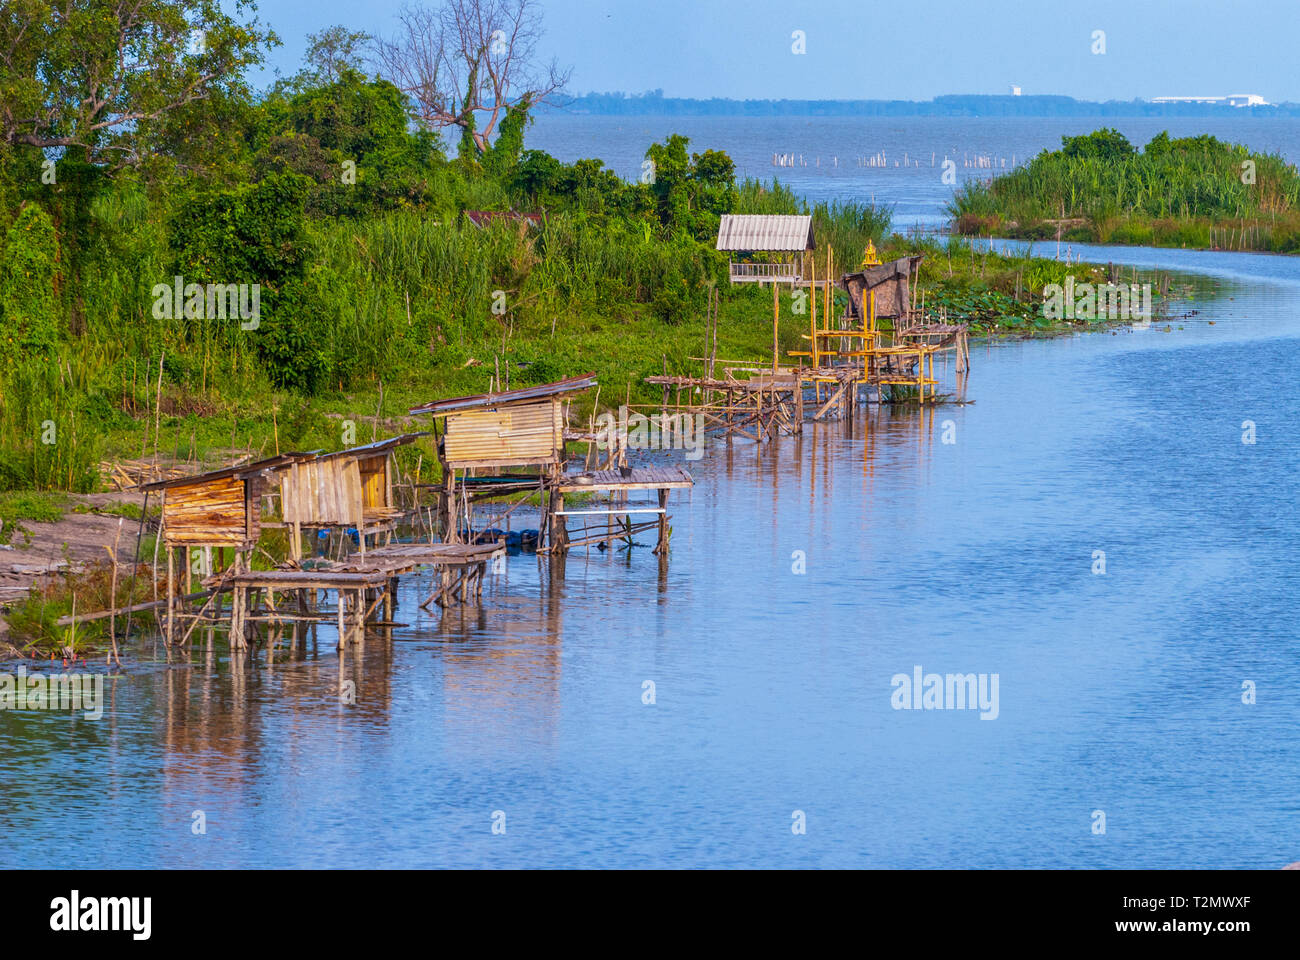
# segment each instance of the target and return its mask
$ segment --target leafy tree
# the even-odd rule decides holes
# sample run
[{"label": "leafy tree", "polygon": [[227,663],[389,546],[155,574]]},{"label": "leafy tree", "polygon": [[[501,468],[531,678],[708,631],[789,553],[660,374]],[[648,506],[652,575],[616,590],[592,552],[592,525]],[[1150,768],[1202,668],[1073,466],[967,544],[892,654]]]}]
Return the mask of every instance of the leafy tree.
[{"label": "leafy tree", "polygon": [[645,155],[653,164],[653,179],[651,190],[655,198],[657,215],[664,227],[683,230],[700,240],[717,230],[719,215],[733,207],[736,199],[734,183],[734,164],[725,152],[711,150],[688,156],[689,138],[673,133],[663,144],[652,144]]},{"label": "leafy tree", "polygon": [[[306,277],[307,255],[304,209],[311,183],[292,172],[269,176],[259,183],[221,191],[208,191],[190,198],[178,208],[170,231],[179,273],[186,283],[260,284],[260,310],[257,327],[247,333],[274,383],[309,393],[318,389],[328,375],[328,347],[332,336],[319,305],[307,292]],[[227,337],[233,340],[240,325],[228,320]],[[189,322],[217,324],[223,321],[210,319]],[[202,230],[186,229],[193,223],[203,224]]]},{"label": "leafy tree", "polygon": [[326,85],[303,87],[287,99],[273,97],[267,102],[268,128],[274,131],[258,154],[259,177],[281,171],[291,171],[311,178],[316,185],[307,204],[311,212],[335,215],[361,215],[370,210],[423,201],[428,190],[430,169],[443,160],[432,131],[409,131],[403,94],[385,80],[368,81],[352,69],[344,69],[338,79]]},{"label": "leafy tree", "polygon": [[366,32],[351,31],[339,24],[308,35],[309,45],[305,56],[309,69],[306,74],[318,83],[331,84],[340,79],[346,71],[362,72],[362,59],[361,51],[371,38]]},{"label": "leafy tree", "polygon": [[[154,148],[170,114],[189,104],[218,94],[235,95],[243,91],[243,70],[258,63],[277,38],[253,19],[245,22],[226,14],[220,0],[89,0],[65,4],[54,0],[9,0],[0,6],[0,142],[38,148],[72,148],[94,163],[137,164]],[[250,0],[232,0],[236,16],[254,8]]]},{"label": "leafy tree", "polygon": [[1171,139],[1167,131],[1163,131],[1148,143],[1143,152],[1150,157],[1155,157],[1173,154],[1197,154],[1210,155],[1215,154],[1226,155],[1234,152],[1234,146],[1207,134],[1186,138]]},{"label": "leafy tree", "polygon": [[491,175],[505,181],[512,179],[524,149],[524,133],[531,120],[528,113],[530,105],[525,101],[510,107],[499,126],[496,141],[483,153],[483,167]]}]

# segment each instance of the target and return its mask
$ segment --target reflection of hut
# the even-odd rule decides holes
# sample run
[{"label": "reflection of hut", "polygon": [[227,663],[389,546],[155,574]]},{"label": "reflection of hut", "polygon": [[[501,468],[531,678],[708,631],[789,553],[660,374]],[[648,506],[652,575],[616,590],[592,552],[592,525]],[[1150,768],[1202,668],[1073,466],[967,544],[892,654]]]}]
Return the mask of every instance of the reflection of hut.
[{"label": "reflection of hut", "polygon": [[410,443],[424,434],[412,433],[314,458],[296,460],[281,473],[280,488],[283,522],[293,529],[294,559],[300,558],[302,528],[339,528],[356,530],[361,551],[364,556],[367,537],[391,532],[402,511],[394,504],[391,453],[396,446]]},{"label": "reflection of hut", "polygon": [[[441,400],[411,409],[410,414],[430,414],[442,422],[441,435],[435,426],[444,480],[439,503],[444,542],[458,542],[461,521],[467,521],[468,507],[475,500],[511,493],[541,491],[561,471],[564,460],[564,399],[595,385],[594,373],[546,384],[496,393]],[[540,467],[544,472],[535,474],[503,473],[507,468]],[[494,476],[469,476],[468,471],[487,470]]]},{"label": "reflection of hut", "polygon": [[804,277],[804,254],[813,251],[816,245],[811,216],[801,215],[722,215],[720,223],[716,249],[734,254],[758,255],[741,261],[734,257],[729,265],[731,283],[798,283]]}]

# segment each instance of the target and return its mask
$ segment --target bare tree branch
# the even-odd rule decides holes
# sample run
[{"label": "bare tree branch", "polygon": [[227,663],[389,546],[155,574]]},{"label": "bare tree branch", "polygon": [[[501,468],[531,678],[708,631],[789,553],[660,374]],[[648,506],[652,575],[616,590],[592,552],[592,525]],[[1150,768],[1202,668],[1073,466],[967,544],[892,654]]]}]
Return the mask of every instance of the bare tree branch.
[{"label": "bare tree branch", "polygon": [[405,6],[399,15],[399,27],[392,39],[375,41],[372,57],[379,73],[408,95],[413,119],[431,128],[455,126],[471,131],[479,152],[485,151],[502,115],[512,107],[529,107],[546,102],[565,87],[571,75],[554,61],[539,64],[536,50],[543,33],[538,0],[446,0],[439,9]]}]

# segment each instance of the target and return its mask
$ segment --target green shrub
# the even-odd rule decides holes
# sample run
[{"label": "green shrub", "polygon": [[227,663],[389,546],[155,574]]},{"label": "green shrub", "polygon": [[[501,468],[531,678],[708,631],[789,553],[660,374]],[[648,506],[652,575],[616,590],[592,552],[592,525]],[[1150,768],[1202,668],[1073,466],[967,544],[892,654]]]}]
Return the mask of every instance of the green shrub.
[{"label": "green shrub", "polygon": [[61,328],[55,288],[59,251],[53,221],[38,204],[26,204],[4,235],[3,264],[0,268],[0,343],[6,351],[22,350],[34,355],[49,349],[59,338]]}]

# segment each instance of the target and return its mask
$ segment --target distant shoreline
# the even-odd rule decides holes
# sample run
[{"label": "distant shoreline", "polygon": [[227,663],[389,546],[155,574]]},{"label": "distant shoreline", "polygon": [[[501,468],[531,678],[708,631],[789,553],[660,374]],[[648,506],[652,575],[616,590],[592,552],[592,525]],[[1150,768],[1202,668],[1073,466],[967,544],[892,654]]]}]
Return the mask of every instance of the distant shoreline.
[{"label": "distant shoreline", "polygon": [[1248,107],[1186,103],[1166,104],[1140,100],[1095,102],[1060,96],[1034,95],[946,95],[926,101],[888,100],[740,100],[724,98],[703,99],[663,97],[661,90],[643,94],[591,93],[569,97],[536,112],[549,115],[566,113],[593,116],[710,116],[761,117],[786,116],[855,117],[1021,117],[1025,118],[1082,117],[1129,118],[1219,118],[1268,119],[1300,117],[1300,102]]}]

